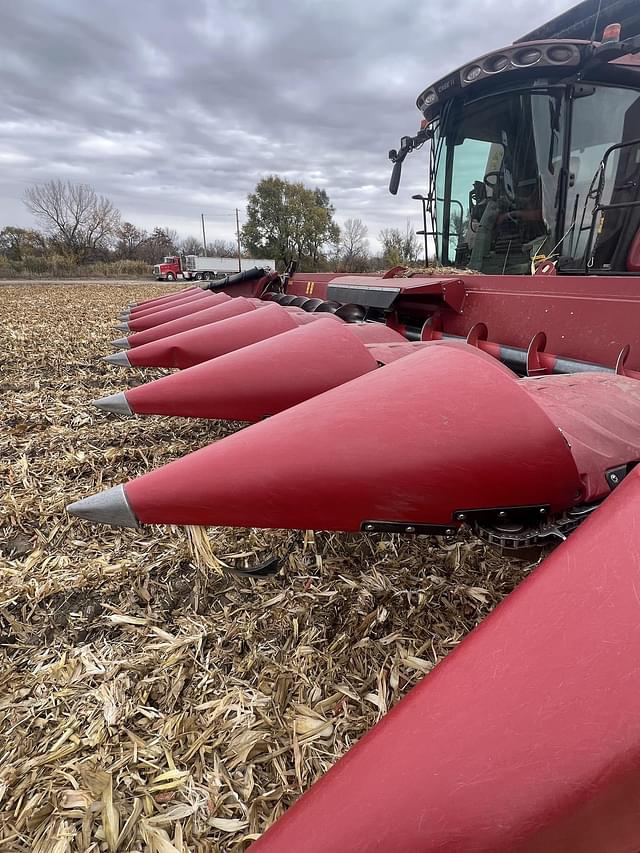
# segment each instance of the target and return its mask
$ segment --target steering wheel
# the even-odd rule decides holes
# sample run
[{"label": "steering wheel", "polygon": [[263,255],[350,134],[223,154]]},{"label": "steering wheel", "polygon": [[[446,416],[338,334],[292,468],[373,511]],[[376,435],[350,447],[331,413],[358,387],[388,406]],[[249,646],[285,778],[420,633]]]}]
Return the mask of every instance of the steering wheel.
[{"label": "steering wheel", "polygon": [[510,176],[508,180],[504,169],[488,171],[483,178],[484,183],[491,192],[492,196],[496,198],[496,191],[500,191],[511,204],[515,201],[515,194]]}]

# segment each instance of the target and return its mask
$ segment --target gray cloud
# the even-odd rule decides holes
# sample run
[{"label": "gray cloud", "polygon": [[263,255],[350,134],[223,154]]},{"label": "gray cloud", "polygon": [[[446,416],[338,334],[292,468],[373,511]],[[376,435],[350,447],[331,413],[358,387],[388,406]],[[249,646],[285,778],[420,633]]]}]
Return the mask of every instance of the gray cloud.
[{"label": "gray cloud", "polygon": [[0,48],[0,92],[4,109],[0,117],[0,224],[32,224],[20,200],[27,185],[58,177],[89,182],[115,202],[125,218],[145,226],[170,225],[184,234],[197,233],[200,212],[207,214],[209,236],[232,237],[233,208],[242,207],[259,178],[272,172],[325,188],[336,206],[338,221],[357,215],[367,223],[373,238],[382,227],[403,225],[409,216],[419,228],[421,218],[410,194],[424,190],[426,157],[408,159],[400,195],[394,199],[386,191],[390,167],[385,155],[402,134],[415,131],[420,123],[414,100],[426,85],[469,59],[507,43],[567,6],[566,0],[549,0],[532,21],[530,0],[443,0],[402,4],[394,0],[194,0],[185,5],[174,0],[106,0],[89,4],[76,0],[32,0],[27,4],[4,4]]}]

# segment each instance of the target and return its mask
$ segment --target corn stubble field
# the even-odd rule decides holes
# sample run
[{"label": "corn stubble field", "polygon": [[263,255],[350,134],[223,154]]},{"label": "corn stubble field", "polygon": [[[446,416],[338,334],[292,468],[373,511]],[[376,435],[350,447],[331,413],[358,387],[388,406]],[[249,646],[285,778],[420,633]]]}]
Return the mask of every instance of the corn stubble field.
[{"label": "corn stubble field", "polygon": [[[121,371],[98,360],[110,351],[115,314],[128,302],[158,295],[162,285],[129,283],[0,286],[2,316],[0,466],[3,485],[0,525],[0,850],[64,853],[71,851],[243,851],[520,581],[533,564],[505,559],[471,539],[456,542],[268,531],[151,527],[136,531],[96,526],[65,516],[64,504],[133,477],[220,438],[242,425],[163,418],[124,420],[95,411],[89,401],[159,375],[159,371]],[[282,557],[281,573],[264,579],[245,578],[228,571],[263,560],[271,551]]]}]

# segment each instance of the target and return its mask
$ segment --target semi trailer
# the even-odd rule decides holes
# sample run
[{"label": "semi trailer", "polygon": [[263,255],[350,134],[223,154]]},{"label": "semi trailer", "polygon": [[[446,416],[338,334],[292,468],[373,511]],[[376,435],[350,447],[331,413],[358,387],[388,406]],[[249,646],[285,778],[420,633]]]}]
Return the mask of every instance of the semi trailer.
[{"label": "semi trailer", "polygon": [[275,259],[233,258],[211,257],[181,254],[173,256],[164,257],[162,262],[153,266],[152,275],[159,281],[175,281],[179,279],[200,281],[213,279],[219,276],[241,272],[257,267],[275,269]]}]

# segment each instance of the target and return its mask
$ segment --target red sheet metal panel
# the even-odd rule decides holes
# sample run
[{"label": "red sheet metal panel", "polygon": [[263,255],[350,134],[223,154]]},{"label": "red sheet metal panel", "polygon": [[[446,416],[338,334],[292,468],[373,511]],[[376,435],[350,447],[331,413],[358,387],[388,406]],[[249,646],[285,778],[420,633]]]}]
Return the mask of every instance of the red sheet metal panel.
[{"label": "red sheet metal panel", "polygon": [[462,276],[467,293],[462,314],[443,313],[443,332],[465,335],[477,321],[487,325],[489,339],[505,344],[527,348],[534,335],[541,331],[546,334],[548,352],[614,367],[620,350],[627,344],[632,345],[628,368],[640,369],[640,293],[637,282],[633,277],[574,277]]},{"label": "red sheet metal panel", "polygon": [[594,515],[518,587],[483,623],[322,778],[251,848],[251,853],[533,853],[634,853],[640,849],[640,573],[640,531],[637,520],[640,497],[640,469],[636,469]]},{"label": "red sheet metal panel", "polygon": [[163,324],[229,301],[230,297],[225,294],[214,294],[206,291],[204,297],[190,300],[185,304],[181,302],[175,305],[174,304],[159,311],[150,312],[130,318],[128,322],[131,331],[138,332]]},{"label": "red sheet metal panel", "polygon": [[[300,323],[298,316],[275,304],[265,303],[263,307],[216,322],[194,328],[137,346],[127,353],[131,365],[140,366],[174,367],[185,369],[206,360],[220,356],[297,327]],[[222,310],[240,301],[241,297],[230,302],[211,311]],[[305,315],[302,320],[312,320],[314,315]],[[331,322],[342,323],[336,317]]]},{"label": "red sheet metal panel", "polygon": [[365,344],[392,344],[401,345],[405,342],[405,338],[399,333],[387,326],[381,323],[358,323],[349,325],[350,330]]},{"label": "red sheet metal panel", "polygon": [[202,290],[197,293],[188,294],[172,300],[169,302],[165,302],[147,307],[142,305],[140,308],[132,308],[129,313],[131,318],[137,319],[175,307],[184,305],[208,298],[209,291]]},{"label": "red sheet metal panel", "polygon": [[134,413],[154,414],[249,421],[258,421],[377,368],[377,362],[354,333],[354,327],[324,317],[311,324],[305,325],[171,375],[126,391],[127,402]]},{"label": "red sheet metal panel", "polygon": [[[344,530],[359,530],[364,521],[416,524],[451,525],[454,511],[477,508],[548,504],[554,509],[571,506],[580,483],[573,459],[562,435],[509,371],[489,356],[467,346],[440,342],[425,345],[419,352],[305,402],[127,484],[126,492],[134,512],[141,522]],[[224,325],[265,317],[267,308]]]},{"label": "red sheet metal panel", "polygon": [[603,473],[609,469],[631,462],[640,460],[640,381],[626,377],[602,373],[549,376],[522,381],[523,387],[544,410],[567,439],[584,485],[584,501],[589,502],[602,497],[611,491]]},{"label": "red sheet metal panel", "polygon": [[396,342],[376,344],[370,345],[372,351],[378,361],[382,364],[388,364],[399,359],[412,354],[427,346],[426,342],[410,342],[405,340],[404,342]]},{"label": "red sheet metal panel", "polygon": [[[319,279],[314,284],[313,295],[326,298],[328,283],[344,279],[354,288],[362,287],[364,303],[367,288],[400,290],[393,306],[409,314],[417,327],[435,310],[439,310],[443,332],[464,337],[479,321],[487,324],[490,341],[526,349],[534,335],[541,331],[547,335],[547,351],[560,355],[613,367],[620,351],[628,343],[632,347],[627,367],[640,370],[640,295],[636,278],[629,276],[456,276],[435,278],[423,277],[385,279],[378,277],[336,276]],[[448,306],[445,299],[439,306],[434,302],[432,291],[448,280],[463,282],[465,296],[460,312]],[[293,293],[305,293],[304,279],[295,276],[287,289]],[[355,294],[351,301],[359,302]]]},{"label": "red sheet metal panel", "polygon": [[186,315],[129,335],[127,339],[130,347],[136,347],[190,330],[202,326],[228,319],[255,310],[257,306],[253,300],[248,300],[240,297],[217,304],[213,304],[193,314]]},{"label": "red sheet metal panel", "polygon": [[148,307],[152,305],[170,301],[176,298],[180,298],[186,295],[196,293],[203,290],[197,286],[193,286],[181,290],[149,299],[136,304],[134,307],[141,307],[143,306]]}]

